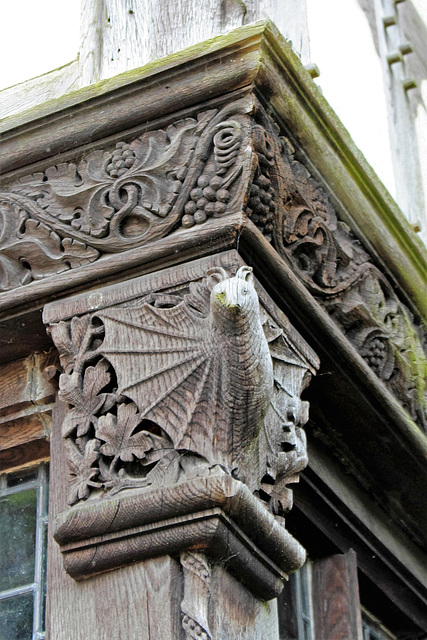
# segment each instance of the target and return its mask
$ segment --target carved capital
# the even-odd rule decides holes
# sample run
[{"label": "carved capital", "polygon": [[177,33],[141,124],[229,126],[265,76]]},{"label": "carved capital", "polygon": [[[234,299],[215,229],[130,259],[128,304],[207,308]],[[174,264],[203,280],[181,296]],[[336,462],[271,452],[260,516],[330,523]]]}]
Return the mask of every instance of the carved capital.
[{"label": "carved capital", "polygon": [[[197,545],[213,557],[230,557],[229,565],[242,581],[253,582],[245,573],[242,559],[249,554],[259,559],[251,563],[258,577],[256,591],[269,598],[279,591],[281,580],[304,561],[304,551],[286,530],[282,516],[293,506],[289,484],[296,481],[307,460],[303,427],[308,418],[307,403],[299,399],[317,365],[318,360],[254,280],[251,269],[236,260],[238,254],[232,253],[195,262],[46,308],[45,315],[64,370],[60,378],[60,397],[70,406],[61,428],[70,472],[69,511],[61,515],[56,537],[61,546],[67,571],[76,579],[161,553],[178,553]],[[119,507],[122,517],[112,517]],[[209,634],[204,621],[199,627]],[[194,621],[191,610],[184,613]],[[88,561],[95,548],[97,556]]]}]

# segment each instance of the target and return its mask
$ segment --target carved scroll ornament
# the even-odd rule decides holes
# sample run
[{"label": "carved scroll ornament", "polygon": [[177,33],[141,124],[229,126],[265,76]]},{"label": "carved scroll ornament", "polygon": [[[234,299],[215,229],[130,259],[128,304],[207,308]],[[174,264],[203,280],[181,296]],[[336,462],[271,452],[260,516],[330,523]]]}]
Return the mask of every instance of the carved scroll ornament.
[{"label": "carved scroll ornament", "polygon": [[[308,464],[303,427],[308,418],[308,405],[299,398],[315,368],[284,333],[272,317],[260,308],[250,267],[242,266],[232,278],[222,267],[211,268],[205,278],[189,284],[186,290],[149,294],[137,300],[54,324],[49,327],[65,371],[60,378],[60,397],[71,406],[61,428],[70,471],[70,509],[56,535],[66,555],[72,548],[76,528],[70,524],[77,516],[82,540],[86,525],[94,536],[94,518],[89,514],[99,500],[104,520],[109,509],[135,491],[146,507],[130,510],[146,519],[155,493],[162,504],[171,504],[171,495],[189,492],[184,506],[176,496],[177,504],[168,513],[177,515],[211,507],[203,519],[217,519],[219,506],[234,522],[237,504],[243,529],[256,536],[257,527],[245,513],[257,513],[257,519],[273,518],[265,527],[270,531],[276,516],[279,547],[285,545],[279,564],[284,572],[295,570],[305,558],[302,549],[285,530],[282,516],[292,507],[292,493],[287,485],[298,480],[298,473]],[[277,592],[282,577],[280,573],[261,582],[269,593]],[[88,562],[84,558],[69,566],[70,574],[78,577]],[[272,538],[259,535],[258,544],[272,545]],[[210,539],[211,534],[204,530],[197,535]],[[248,551],[238,551],[240,564]],[[96,556],[103,567],[102,552]],[[227,490],[223,481],[232,482]],[[105,560],[110,569],[112,560]],[[201,545],[210,548],[211,542]]]},{"label": "carved scroll ornament", "polygon": [[251,155],[249,148],[250,124],[247,113],[250,107],[248,101],[242,99],[223,108],[199,113],[197,117],[177,121],[165,128],[145,133],[137,138],[118,142],[113,146],[88,152],[81,160],[60,163],[12,182],[0,196],[0,292],[98,259],[102,254],[119,252],[145,244],[179,229],[202,224],[210,218],[221,217],[240,208],[246,187]]}]

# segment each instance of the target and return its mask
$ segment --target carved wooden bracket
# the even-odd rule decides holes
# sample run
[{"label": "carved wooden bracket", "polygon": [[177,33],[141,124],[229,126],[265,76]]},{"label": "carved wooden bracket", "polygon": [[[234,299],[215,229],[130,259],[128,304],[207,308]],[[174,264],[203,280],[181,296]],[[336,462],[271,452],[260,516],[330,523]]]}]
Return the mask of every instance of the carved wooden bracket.
[{"label": "carved wooden bracket", "polygon": [[317,358],[259,285],[260,305],[251,269],[243,264],[235,251],[215,257],[203,259],[46,307],[44,316],[59,353],[64,372],[60,378],[60,397],[70,405],[61,429],[70,471],[69,510],[60,515],[55,537],[63,552],[65,568],[72,577],[79,579],[138,560],[165,554],[177,554],[193,549],[203,549],[209,557],[219,559],[259,597],[268,599],[278,594],[285,577],[304,563],[305,552],[286,530],[283,516],[292,506],[291,484],[308,462],[303,427],[308,418],[308,406],[299,396],[318,366]]}]

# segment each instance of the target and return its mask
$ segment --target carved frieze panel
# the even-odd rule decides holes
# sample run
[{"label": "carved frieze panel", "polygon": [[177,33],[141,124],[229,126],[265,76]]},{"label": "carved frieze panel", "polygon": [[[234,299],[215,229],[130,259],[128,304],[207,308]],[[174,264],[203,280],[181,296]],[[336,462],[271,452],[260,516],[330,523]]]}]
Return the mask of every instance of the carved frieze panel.
[{"label": "carved frieze panel", "polygon": [[[308,404],[299,397],[317,366],[317,358],[288,324],[263,291],[260,305],[251,269],[235,260],[227,271],[217,257],[165,272],[164,280],[158,275],[145,277],[142,284],[129,283],[130,299],[118,289],[99,293],[97,309],[86,312],[94,304],[89,295],[80,300],[81,313],[70,318],[50,323],[50,331],[59,353],[64,372],[60,377],[60,398],[70,406],[62,425],[62,436],[70,472],[69,504],[74,506],[64,518],[74,522],[70,529],[63,523],[58,537],[66,552],[80,517],[85,521],[86,504],[105,513],[108,505],[137,491],[142,497],[198,481],[205,483],[209,507],[225,507],[210,483],[226,478],[247,488],[252,506],[277,521],[285,541],[291,539],[284,527],[283,515],[292,507],[292,493],[288,485],[298,481],[298,474],[307,464],[306,442],[303,427],[308,418]],[[287,559],[272,560],[292,570],[302,556],[294,540],[295,549]],[[173,506],[171,516],[199,510],[189,494],[187,504]],[[139,525],[145,525],[148,511],[145,507]],[[236,515],[226,510],[232,521]]]},{"label": "carved frieze panel", "polygon": [[253,127],[253,139],[257,160],[246,210],[248,216],[289,264],[315,298],[325,308],[372,370],[398,399],[412,417],[423,429],[427,431],[427,339],[422,326],[416,324],[410,311],[399,299],[390,283],[346,224],[341,221],[326,194],[302,163],[297,160],[295,149],[288,139],[280,136],[278,128],[260,110],[259,120]]},{"label": "carved frieze panel", "polygon": [[166,127],[93,150],[72,161],[62,162],[11,182],[0,195],[0,291],[4,291],[97,259],[105,254],[124,251],[168,235],[171,231],[203,224],[209,219],[224,216],[241,208],[251,164],[249,111],[252,105],[252,100],[243,99],[219,109],[212,109],[175,122]]}]

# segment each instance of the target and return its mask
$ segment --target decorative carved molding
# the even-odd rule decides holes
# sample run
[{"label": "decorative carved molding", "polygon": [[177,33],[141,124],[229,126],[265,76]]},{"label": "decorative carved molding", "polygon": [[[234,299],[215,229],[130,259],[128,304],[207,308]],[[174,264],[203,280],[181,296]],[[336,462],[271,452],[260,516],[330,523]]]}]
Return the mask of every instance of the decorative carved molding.
[{"label": "decorative carved molding", "polygon": [[197,117],[180,120],[163,129],[147,132],[137,138],[118,142],[113,146],[88,152],[80,161],[60,163],[11,183],[6,191],[0,194],[1,235],[0,240],[0,291],[10,289],[97,259],[104,254],[119,252],[149,243],[180,228],[203,224],[208,218],[217,218],[240,209],[246,188],[251,157],[249,112],[252,104],[250,100],[242,99],[221,108],[199,113]]},{"label": "decorative carved molding", "polygon": [[360,355],[423,429],[427,431],[427,339],[422,327],[414,323],[413,315],[399,299],[388,280],[374,264],[368,254],[346,224],[340,221],[334,208],[321,187],[296,157],[296,151],[288,139],[279,136],[279,129],[259,110],[260,122],[253,125],[253,139],[257,160],[246,211],[248,216],[289,264],[311,293],[333,318]]},{"label": "decorative carved molding", "polygon": [[[103,301],[103,309],[50,324],[50,332],[56,345],[64,371],[60,378],[60,396],[70,407],[61,429],[70,471],[69,505],[73,505],[55,535],[64,553],[73,558],[66,566],[71,575],[78,578],[96,571],[87,565],[87,555],[99,543],[106,543],[112,554],[111,560],[101,561],[104,552],[97,551],[96,572],[120,565],[121,544],[109,530],[109,509],[133,495],[144,502],[144,508],[131,507],[138,520],[121,524],[114,517],[115,527],[145,538],[155,536],[154,529],[143,529],[151,521],[148,506],[157,494],[157,504],[172,500],[171,511],[153,516],[158,526],[169,518],[180,518],[163,526],[176,532],[161,543],[162,549],[178,542],[179,551],[191,548],[188,527],[194,529],[193,536],[203,536],[204,544],[214,555],[222,534],[214,534],[218,527],[225,532],[237,523],[257,546],[264,550],[263,537],[250,519],[240,521],[232,506],[227,507],[214,487],[232,480],[233,495],[246,486],[250,510],[256,509],[258,519],[278,525],[278,543],[288,549],[282,559],[266,554],[286,572],[297,568],[303,560],[303,551],[285,530],[283,516],[292,507],[292,493],[287,485],[298,481],[298,473],[307,465],[306,442],[302,427],[308,418],[308,404],[299,398],[318,364],[294,332],[284,331],[273,316],[279,312],[263,292],[263,308],[259,303],[250,266],[240,266],[232,278],[215,259],[209,259],[213,265],[203,278],[202,260],[180,269],[199,278],[175,287],[165,281],[160,290],[151,291],[145,277],[145,295],[135,296],[135,285],[128,284],[133,298],[108,307],[108,292],[99,296]],[[194,492],[194,484],[206,487],[207,503],[199,504]],[[187,616],[210,634],[200,613],[184,610]],[[202,523],[212,522],[212,538],[206,539]],[[198,512],[202,508],[200,524],[184,515]],[[265,584],[275,591],[277,578],[266,577]],[[186,486],[189,491],[183,505],[172,502],[181,499]],[[149,557],[145,542],[137,558]],[[176,533],[180,526],[187,531],[185,539]],[[158,288],[161,279],[157,275],[152,277]],[[241,498],[239,509],[244,514]],[[274,546],[269,532],[269,544]]]},{"label": "decorative carved molding", "polygon": [[254,111],[252,98],[242,98],[223,107],[200,112],[196,117],[179,120],[167,127],[88,152],[80,161],[68,161],[11,182],[0,196],[0,290],[8,290],[97,260],[105,255],[144,245],[167,235],[204,224],[211,218],[220,218],[245,208],[247,215],[287,262],[312,294],[328,312],[370,367],[423,429],[427,429],[427,376],[426,337],[387,279],[345,223],[341,221],[324,191],[299,160],[294,148],[260,107]]},{"label": "decorative carved molding", "polygon": [[211,576],[211,570],[207,559],[206,554],[194,551],[185,551],[180,556],[180,560],[184,576],[184,597],[181,604],[182,622],[186,640],[212,640],[212,636],[209,628],[208,616]]}]

